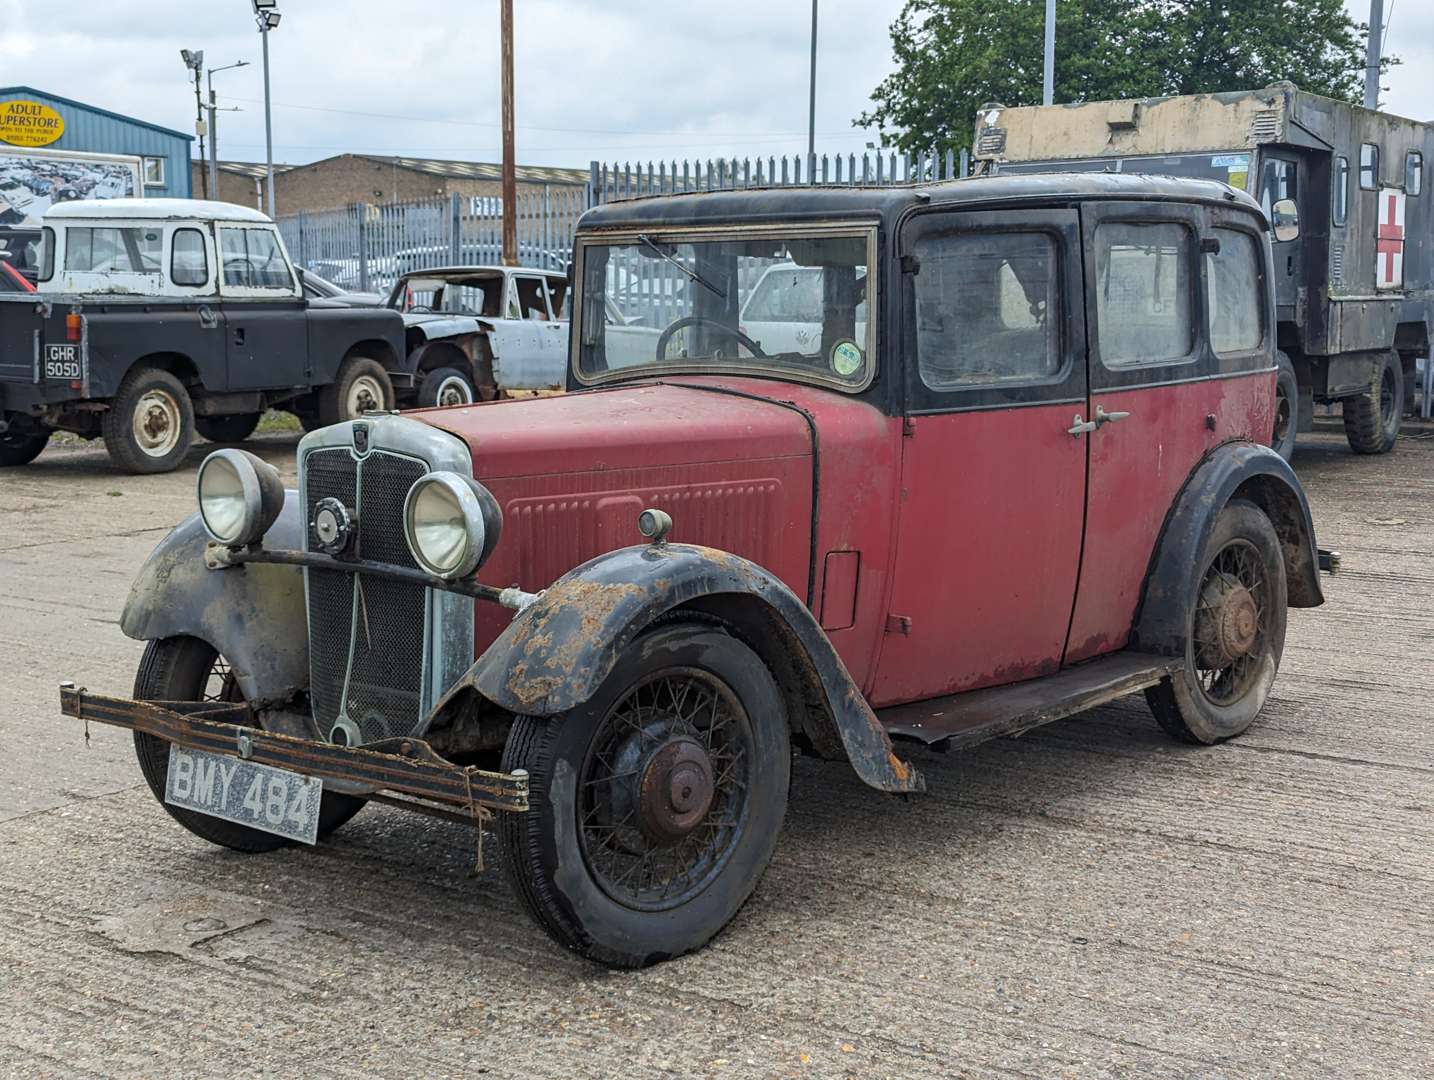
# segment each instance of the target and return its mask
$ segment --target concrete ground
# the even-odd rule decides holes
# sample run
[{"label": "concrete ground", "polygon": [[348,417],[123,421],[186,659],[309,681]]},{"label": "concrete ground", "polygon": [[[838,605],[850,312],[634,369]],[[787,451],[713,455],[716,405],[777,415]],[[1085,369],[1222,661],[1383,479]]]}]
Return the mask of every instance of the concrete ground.
[{"label": "concrete ground", "polygon": [[[1260,722],[1241,740],[1211,749],[1175,745],[1159,732],[1139,697],[956,757],[918,756],[932,793],[906,804],[864,788],[845,765],[799,761],[786,828],[772,867],[738,920],[702,953],[638,973],[610,973],[561,952],[524,916],[498,869],[474,873],[475,838],[466,828],[372,807],[320,847],[247,857],[205,845],[168,818],[139,778],[128,733],[58,717],[56,684],[67,677],[97,690],[128,693],[142,646],[121,636],[116,621],[135,568],[193,502],[194,463],[174,475],[138,478],[112,472],[98,446],[53,446],[31,467],[0,473],[0,980],[0,1073],[7,1075],[614,1076],[1152,1076],[1429,1077],[1434,1071],[1434,431],[1415,427],[1391,457],[1355,458],[1332,429],[1305,439],[1295,463],[1309,490],[1321,541],[1345,554],[1324,608],[1292,613],[1282,673]],[[292,476],[294,436],[265,436],[248,445]]]}]

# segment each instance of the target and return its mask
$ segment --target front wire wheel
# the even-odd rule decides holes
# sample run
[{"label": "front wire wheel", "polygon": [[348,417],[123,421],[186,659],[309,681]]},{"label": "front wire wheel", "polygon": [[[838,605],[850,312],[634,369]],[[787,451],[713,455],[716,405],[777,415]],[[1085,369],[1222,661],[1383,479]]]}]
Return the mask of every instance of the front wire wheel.
[{"label": "front wire wheel", "polygon": [[1171,677],[1146,691],[1147,700],[1159,723],[1170,733],[1186,741],[1210,745],[1236,736],[1245,731],[1263,706],[1275,678],[1282,653],[1287,621],[1287,582],[1279,538],[1265,513],[1252,503],[1233,499],[1221,512],[1202,553],[1201,574],[1187,618],[1187,642],[1184,666]]},{"label": "front wire wheel", "polygon": [[593,698],[561,717],[516,717],[504,755],[503,770],[527,769],[530,779],[530,811],[499,816],[499,830],[509,877],[528,910],[554,939],[598,962],[618,967],[638,967],[699,948],[728,923],[751,893],[770,859],[786,806],[791,749],[783,699],[768,669],[751,649],[721,629],[701,622],[667,623],[643,634],[624,651]]}]

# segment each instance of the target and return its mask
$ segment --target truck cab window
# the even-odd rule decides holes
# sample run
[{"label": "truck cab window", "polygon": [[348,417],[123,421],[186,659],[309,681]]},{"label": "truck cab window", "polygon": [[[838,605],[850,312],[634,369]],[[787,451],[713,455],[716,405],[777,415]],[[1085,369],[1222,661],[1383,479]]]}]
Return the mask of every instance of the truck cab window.
[{"label": "truck cab window", "polygon": [[1096,300],[1099,357],[1107,367],[1127,367],[1179,359],[1189,355],[1195,341],[1191,289],[1191,235],[1185,227],[1175,223],[1109,222],[1098,225],[1096,236]]},{"label": "truck cab window", "polygon": [[921,266],[914,283],[919,374],[926,386],[939,391],[997,383],[1031,381],[1054,375],[1060,367],[1058,244],[1051,235],[1035,232],[938,234],[917,241],[914,252]]},{"label": "truck cab window", "polygon": [[1347,223],[1349,193],[1350,165],[1347,157],[1337,155],[1333,172],[1332,213],[1332,223],[1336,226],[1343,226]]},{"label": "truck cab window", "polygon": [[197,229],[183,228],[175,231],[172,238],[170,275],[175,286],[190,287],[203,286],[208,281],[209,272],[204,234]]},{"label": "truck cab window", "polygon": [[1405,160],[1405,189],[1408,196],[1419,196],[1422,191],[1422,170],[1423,166],[1422,153],[1418,151],[1408,151]]},{"label": "truck cab window", "polygon": [[1297,163],[1285,159],[1271,158],[1265,160],[1263,164],[1259,197],[1262,207],[1268,216],[1272,211],[1273,204],[1283,199],[1298,200],[1298,188]]},{"label": "truck cab window", "polygon": [[1379,149],[1377,145],[1372,143],[1362,143],[1360,149],[1359,184],[1362,189],[1373,190],[1377,187],[1379,175]]},{"label": "truck cab window", "polygon": [[42,229],[42,236],[40,249],[38,273],[37,277],[40,282],[50,281],[54,277],[55,249],[55,234],[53,228],[45,225]]},{"label": "truck cab window", "polygon": [[293,284],[288,267],[276,238],[270,230],[261,229],[222,227],[220,231],[221,258],[224,285],[246,288],[292,290]]},{"label": "truck cab window", "polygon": [[1260,254],[1252,235],[1235,230],[1218,228],[1212,232],[1219,242],[1219,251],[1205,255],[1205,266],[1210,342],[1217,355],[1246,352],[1259,348],[1263,339],[1261,299],[1264,293],[1260,278]]},{"label": "truck cab window", "polygon": [[68,271],[102,273],[124,272],[153,274],[161,271],[162,232],[157,227],[73,227],[66,230],[64,269]]}]

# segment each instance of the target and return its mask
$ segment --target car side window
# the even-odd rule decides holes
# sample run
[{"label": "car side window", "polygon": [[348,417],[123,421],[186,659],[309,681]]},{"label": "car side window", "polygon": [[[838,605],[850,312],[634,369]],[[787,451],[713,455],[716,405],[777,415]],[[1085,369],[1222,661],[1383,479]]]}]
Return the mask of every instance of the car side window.
[{"label": "car side window", "polygon": [[1136,366],[1184,358],[1191,352],[1195,339],[1192,304],[1191,259],[1191,233],[1184,225],[1156,222],[1104,222],[1096,228],[1096,294],[1098,349],[1102,362],[1109,367]]},{"label": "car side window", "polygon": [[544,279],[519,275],[515,280],[519,311],[518,318],[545,321],[549,319]]},{"label": "car side window", "polygon": [[1333,172],[1332,223],[1336,226],[1343,226],[1347,223],[1349,196],[1350,168],[1349,158],[1337,155]]},{"label": "car side window", "polygon": [[1058,241],[1046,232],[1012,232],[937,233],[919,238],[912,250],[920,266],[914,282],[918,374],[928,388],[939,391],[999,383],[1036,380],[1053,376],[1061,367]]},{"label": "car side window", "polygon": [[162,234],[159,228],[134,226],[130,227],[74,227],[66,229],[64,268],[68,271],[108,273],[116,272],[158,274],[162,266]]},{"label": "car side window", "polygon": [[1219,243],[1219,252],[1206,252],[1205,267],[1210,343],[1217,356],[1245,352],[1259,348],[1263,340],[1261,313],[1263,289],[1260,271],[1260,253],[1251,234],[1230,229],[1215,228],[1212,235]]},{"label": "car side window", "polygon": [[247,288],[291,290],[293,286],[288,267],[274,234],[266,229],[220,227],[221,259],[224,285]]},{"label": "car side window", "polygon": [[172,282],[177,286],[190,287],[202,286],[208,281],[209,272],[204,234],[196,228],[181,228],[174,231],[171,242],[171,261],[170,274]]}]

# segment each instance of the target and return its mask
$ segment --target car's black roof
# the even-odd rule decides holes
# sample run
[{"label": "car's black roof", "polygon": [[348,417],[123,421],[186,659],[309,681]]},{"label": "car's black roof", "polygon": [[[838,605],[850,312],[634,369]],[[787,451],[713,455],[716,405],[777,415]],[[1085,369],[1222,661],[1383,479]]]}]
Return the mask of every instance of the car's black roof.
[{"label": "car's black roof", "polygon": [[1247,194],[1215,181],[1136,174],[1083,172],[976,177],[939,183],[878,186],[784,186],[647,196],[603,204],[582,215],[580,230],[667,226],[878,218],[890,224],[906,210],[919,205],[947,205],[964,209],[997,209],[1005,205],[1028,206],[1093,199],[1125,199],[1233,204],[1262,215],[1259,205]]}]

